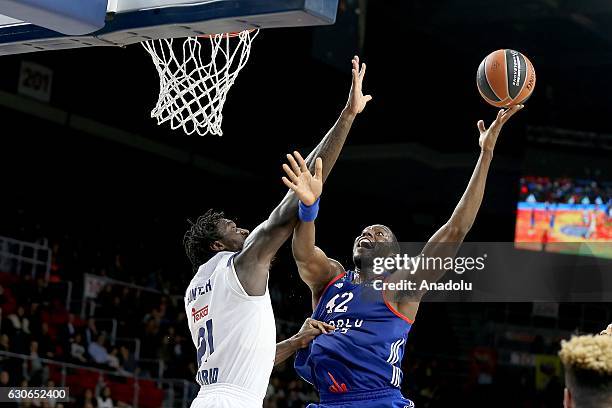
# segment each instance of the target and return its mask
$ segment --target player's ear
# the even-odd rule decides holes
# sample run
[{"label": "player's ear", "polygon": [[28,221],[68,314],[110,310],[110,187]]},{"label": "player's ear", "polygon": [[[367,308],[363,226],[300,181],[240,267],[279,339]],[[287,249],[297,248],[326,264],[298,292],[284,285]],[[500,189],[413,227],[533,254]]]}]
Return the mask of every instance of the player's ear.
[{"label": "player's ear", "polygon": [[563,404],[564,402],[564,408],[574,408],[573,401],[571,395],[571,393],[568,388],[565,388],[564,391],[564,399]]},{"label": "player's ear", "polygon": [[213,251],[217,252],[222,251],[225,249],[225,245],[220,242],[220,241],[217,240],[210,244],[210,249]]}]

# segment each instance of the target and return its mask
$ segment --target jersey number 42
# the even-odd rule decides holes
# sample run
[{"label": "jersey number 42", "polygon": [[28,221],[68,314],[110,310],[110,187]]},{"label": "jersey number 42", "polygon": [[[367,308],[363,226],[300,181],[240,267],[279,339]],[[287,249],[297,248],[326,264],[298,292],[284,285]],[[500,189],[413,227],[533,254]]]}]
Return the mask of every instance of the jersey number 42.
[{"label": "jersey number 42", "polygon": [[[354,296],[352,292],[346,292],[341,294],[337,294],[329,300],[329,301],[326,305],[326,309],[327,313],[345,313],[348,309],[347,303],[351,301]],[[336,305],[336,300],[342,299],[339,304]]]}]

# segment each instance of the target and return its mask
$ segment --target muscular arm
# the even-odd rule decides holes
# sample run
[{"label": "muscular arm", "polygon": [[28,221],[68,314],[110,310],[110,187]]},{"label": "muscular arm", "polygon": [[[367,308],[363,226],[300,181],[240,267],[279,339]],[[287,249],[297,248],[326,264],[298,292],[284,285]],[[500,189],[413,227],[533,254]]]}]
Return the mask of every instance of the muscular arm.
[{"label": "muscular arm", "polygon": [[[262,223],[247,237],[242,251],[236,256],[234,264],[238,278],[246,292],[250,295],[264,295],[266,288],[270,262],[280,247],[288,238],[296,224],[297,216],[298,201],[294,194],[291,190],[272,212],[266,221]],[[361,95],[361,83],[365,70],[365,65],[359,73],[358,59],[353,59],[353,82],[347,105],[334,125],[317,146],[305,160],[311,172],[314,168],[315,159],[320,156],[326,164],[323,174],[323,181],[327,178],[340,153],[356,115],[362,111],[365,105],[372,97]]]},{"label": "muscular arm", "polygon": [[[293,253],[301,279],[310,287],[312,295],[312,306],[314,310],[322,292],[330,280],[337,274],[342,272],[342,267],[336,262],[329,259],[321,249],[315,246],[315,233],[314,218],[308,214],[310,210],[304,209],[304,215],[295,227],[292,246]],[[294,153],[295,158],[288,154],[288,159],[291,165],[282,165],[288,177],[283,177],[283,181],[296,195],[305,206],[312,206],[318,201],[323,189],[322,170],[323,164],[322,160],[317,160],[315,167],[315,176],[308,170],[306,164],[299,154]]]},{"label": "muscular arm", "polygon": [[[465,237],[471,228],[481,205],[484,195],[486,181],[493,155],[492,151],[486,151],[482,150],[467,187],[448,221],[429,239],[422,252],[424,257],[454,257]],[[434,282],[438,280],[445,274],[446,270],[441,269],[437,270],[417,271],[414,276],[418,279],[426,279],[430,282]],[[396,279],[407,278],[408,273],[404,270],[392,275],[397,275]]]},{"label": "muscular arm", "polygon": [[275,356],[274,365],[275,366],[283,362],[288,358],[292,356],[298,349],[298,348],[295,342],[292,338],[290,338],[280,342],[276,344],[276,352]]},{"label": "muscular arm", "polygon": [[301,279],[308,285],[311,290],[312,296],[312,306],[314,310],[320,298],[321,294],[329,282],[336,276],[344,272],[344,269],[340,263],[328,257],[320,248],[315,245],[315,223],[314,222],[299,222],[295,228],[292,243],[292,250],[294,258],[296,262]]},{"label": "muscular arm", "polygon": [[[493,152],[496,141],[502,126],[513,114],[523,107],[517,106],[504,111],[500,111],[496,119],[487,131],[482,121],[478,123],[480,138],[481,152],[467,187],[447,223],[442,226],[429,240],[422,251],[424,257],[435,257],[446,258],[455,256],[460,246],[473,224],[482,202],[488,173],[493,156]],[[446,269],[436,269],[418,270],[413,274],[407,270],[398,270],[388,278],[388,282],[396,282],[410,278],[414,281],[426,280],[431,283],[438,280],[446,273]],[[418,308],[418,302],[425,293],[419,292],[405,296],[395,293],[388,297],[392,304],[399,307],[399,311],[413,320]]]}]

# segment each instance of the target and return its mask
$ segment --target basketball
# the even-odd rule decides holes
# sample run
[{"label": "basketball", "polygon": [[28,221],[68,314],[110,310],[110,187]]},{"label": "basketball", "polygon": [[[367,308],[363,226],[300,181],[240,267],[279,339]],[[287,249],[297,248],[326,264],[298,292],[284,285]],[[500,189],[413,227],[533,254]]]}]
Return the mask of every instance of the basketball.
[{"label": "basketball", "polygon": [[479,66],[477,73],[477,86],[480,93],[484,100],[493,106],[505,108],[510,106],[524,103],[531,95],[535,87],[536,77],[534,68],[530,60],[520,52],[508,49],[502,49],[493,52],[486,57]]}]

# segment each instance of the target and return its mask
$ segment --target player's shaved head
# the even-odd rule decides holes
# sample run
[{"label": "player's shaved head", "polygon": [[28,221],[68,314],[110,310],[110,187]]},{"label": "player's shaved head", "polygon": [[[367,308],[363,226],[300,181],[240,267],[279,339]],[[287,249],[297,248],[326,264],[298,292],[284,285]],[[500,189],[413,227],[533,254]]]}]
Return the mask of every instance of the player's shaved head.
[{"label": "player's shaved head", "polygon": [[606,335],[588,336],[577,336],[568,341],[563,341],[559,355],[565,367],[566,391],[564,404],[566,408],[597,408],[612,407],[612,336]]}]

